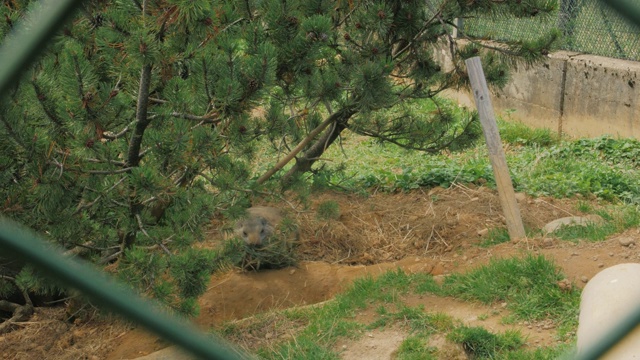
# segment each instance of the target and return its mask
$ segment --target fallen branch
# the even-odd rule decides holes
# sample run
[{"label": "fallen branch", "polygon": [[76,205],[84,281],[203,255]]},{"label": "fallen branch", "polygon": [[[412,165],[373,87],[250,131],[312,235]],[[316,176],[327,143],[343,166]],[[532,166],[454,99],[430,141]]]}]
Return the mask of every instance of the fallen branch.
[{"label": "fallen branch", "polygon": [[25,305],[22,305],[4,300],[0,300],[0,310],[13,313],[12,317],[1,324],[0,325],[0,334],[6,333],[12,331],[16,323],[23,322],[30,319],[33,314],[34,310],[33,304],[26,290],[20,288],[13,277],[4,275],[0,275],[0,279],[2,279],[12,283],[22,294],[25,300]]},{"label": "fallen branch", "polygon": [[318,135],[329,125],[335,121],[336,115],[341,113],[335,113],[324,121],[313,130],[286,156],[282,159],[271,169],[258,178],[257,183],[262,184],[278,171],[280,170],[294,158],[301,151]]}]

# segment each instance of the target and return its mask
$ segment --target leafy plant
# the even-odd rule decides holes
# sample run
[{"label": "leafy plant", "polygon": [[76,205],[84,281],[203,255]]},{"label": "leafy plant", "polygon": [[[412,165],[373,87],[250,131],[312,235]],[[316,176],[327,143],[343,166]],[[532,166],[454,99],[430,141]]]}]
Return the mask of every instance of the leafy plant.
[{"label": "leafy plant", "polygon": [[488,247],[502,243],[508,242],[510,239],[509,234],[506,228],[495,228],[488,230],[490,231],[486,234],[486,238],[480,244],[481,247]]}]

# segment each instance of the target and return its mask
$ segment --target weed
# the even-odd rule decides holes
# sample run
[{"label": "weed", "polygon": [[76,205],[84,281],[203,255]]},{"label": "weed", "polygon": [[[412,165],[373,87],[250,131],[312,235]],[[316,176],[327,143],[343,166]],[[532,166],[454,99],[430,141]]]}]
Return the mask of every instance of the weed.
[{"label": "weed", "polygon": [[524,342],[520,333],[516,331],[507,331],[501,334],[494,334],[481,327],[474,327],[460,326],[448,335],[448,339],[454,342],[461,343],[466,352],[473,355],[472,357],[478,359],[494,359],[502,352],[510,350],[515,350],[522,346]]},{"label": "weed", "polygon": [[589,202],[582,200],[580,201],[579,202],[577,208],[578,211],[585,213],[590,213],[593,211],[593,207]]},{"label": "weed", "polygon": [[494,228],[490,229],[486,237],[479,245],[481,247],[490,247],[499,244],[507,242],[511,239],[510,238],[507,228]]},{"label": "weed", "polygon": [[499,123],[501,140],[506,143],[514,145],[527,146],[538,146],[545,147],[557,144],[560,140],[560,137],[554,132],[549,129],[541,128],[532,128],[522,123],[514,121],[500,121]]},{"label": "weed", "polygon": [[335,201],[330,200],[322,202],[318,205],[317,210],[317,218],[323,220],[336,220],[340,218],[341,214],[339,204]]},{"label": "weed", "polygon": [[401,360],[423,360],[438,359],[434,355],[437,351],[435,348],[429,347],[423,338],[418,336],[410,336],[405,339],[401,344],[396,353],[396,359]]}]

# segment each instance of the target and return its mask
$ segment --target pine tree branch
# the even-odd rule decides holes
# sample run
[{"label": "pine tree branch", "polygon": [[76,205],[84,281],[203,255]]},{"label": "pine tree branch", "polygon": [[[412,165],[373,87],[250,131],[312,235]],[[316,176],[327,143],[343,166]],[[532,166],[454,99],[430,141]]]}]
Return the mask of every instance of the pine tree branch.
[{"label": "pine tree branch", "polygon": [[89,105],[89,97],[93,95],[89,93],[85,94],[83,81],[84,81],[80,67],[78,57],[75,55],[72,56],[73,61],[75,74],[78,84],[78,95],[81,100],[82,104],[82,108],[86,109],[87,113],[90,117],[92,119],[96,118],[96,115]]},{"label": "pine tree branch", "polygon": [[10,123],[0,114],[0,121],[4,126],[8,134],[14,141],[23,151],[27,151],[27,149],[21,139],[18,137]]},{"label": "pine tree branch", "polygon": [[56,112],[50,105],[47,98],[46,94],[43,92],[41,87],[37,84],[35,80],[32,80],[31,83],[34,90],[36,94],[36,97],[38,100],[49,120],[57,126],[58,130],[63,131],[67,134],[69,133],[65,131],[62,120],[57,116]]},{"label": "pine tree branch", "polygon": [[12,283],[22,294],[25,301],[26,305],[33,307],[33,303],[27,291],[21,287],[19,286],[14,277],[9,276],[5,275],[0,275],[0,279],[2,279]]},{"label": "pine tree branch", "polygon": [[82,200],[80,201],[73,214],[74,215],[78,214],[81,211],[85,209],[89,208],[93,206],[101,199],[104,194],[108,193],[114,189],[125,180],[127,179],[126,175],[125,177],[123,177],[108,189],[101,194],[100,194],[92,201],[87,203]]},{"label": "pine tree branch", "polygon": [[108,160],[104,160],[92,158],[84,158],[83,161],[90,163],[103,163],[120,166],[126,166],[126,164],[124,161]]},{"label": "pine tree branch", "polygon": [[183,113],[173,112],[171,116],[188,120],[197,121],[204,124],[217,124],[222,121],[218,113],[214,113],[202,116],[195,115]]},{"label": "pine tree branch", "polygon": [[[449,48],[451,59],[455,59],[455,51],[457,44],[454,39],[450,31],[444,30],[447,37],[449,44]],[[435,11],[432,3],[428,0],[427,0],[426,4],[433,13],[434,11],[434,16],[436,17],[443,29],[447,29],[448,28],[445,22],[442,18],[440,11]],[[453,64],[457,71],[458,69],[458,65],[454,60]]]},{"label": "pine tree branch", "polygon": [[[308,148],[303,157],[297,159],[296,164],[282,177],[285,183],[296,173],[308,171],[330,145],[337,139],[340,134],[347,126],[347,122],[353,115],[357,113],[355,106],[346,106],[331,115],[326,120],[310,133],[308,137],[303,140],[307,142],[302,146],[298,145],[294,150],[298,150],[295,154],[286,156],[292,158],[318,134],[322,131],[321,126],[324,125],[323,129],[332,123],[336,124],[331,129],[324,132],[321,137],[317,139],[315,143]],[[284,163],[284,158],[279,164]],[[311,137],[312,133],[315,136]],[[284,166],[285,162],[280,168]]]},{"label": "pine tree branch", "polygon": [[[109,263],[117,258],[124,253],[122,250],[118,250],[111,254],[103,257],[99,260],[96,262],[100,265],[103,265]],[[118,249],[120,248],[119,246]]]},{"label": "pine tree branch", "polygon": [[209,104],[209,109],[208,107],[209,110],[213,103],[212,100],[212,95],[209,86],[208,73],[208,69],[206,60],[202,57],[202,66],[203,72],[202,77],[204,85],[205,92],[208,101],[207,104]]},{"label": "pine tree branch", "polygon": [[[105,160],[93,158],[83,158],[79,160],[90,163],[92,163],[109,164],[123,167],[126,166],[126,163],[122,161],[111,160],[109,159]],[[65,157],[71,156],[70,155],[69,151],[64,151],[57,149],[56,148],[55,153],[56,153]]]},{"label": "pine tree branch", "polygon": [[136,167],[128,167],[124,168],[115,170],[80,170],[81,172],[96,175],[107,175],[120,174],[129,172]]},{"label": "pine tree branch", "polygon": [[151,65],[144,65],[141,71],[140,81],[136,111],[136,124],[129,145],[129,150],[127,158],[127,164],[132,167],[137,167],[140,160],[140,151],[142,139],[145,131],[151,120],[147,117],[149,97],[149,89],[151,77]]},{"label": "pine tree branch", "polygon": [[[151,237],[144,228],[142,220],[139,214],[136,214],[136,218],[140,231],[148,238],[152,239]],[[155,245],[157,245],[170,257],[174,255],[166,248],[166,246],[161,242],[159,242]]]},{"label": "pine tree branch", "polygon": [[273,168],[269,170],[257,179],[257,184],[262,184],[278,171],[284,167],[287,164],[301,151],[318,135],[329,125],[334,122],[338,117],[335,112],[332,116],[330,116],[313,130],[286,156],[277,163]]},{"label": "pine tree branch", "polygon": [[109,140],[115,140],[119,138],[124,136],[130,129],[128,124],[124,129],[117,133],[107,132],[103,132],[103,138],[105,138]]}]

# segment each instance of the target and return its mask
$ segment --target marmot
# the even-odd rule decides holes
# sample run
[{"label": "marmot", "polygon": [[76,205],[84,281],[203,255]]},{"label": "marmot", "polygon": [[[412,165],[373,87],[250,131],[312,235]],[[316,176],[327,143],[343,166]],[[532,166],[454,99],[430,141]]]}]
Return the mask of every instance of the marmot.
[{"label": "marmot", "polygon": [[254,206],[246,210],[247,216],[236,223],[235,228],[235,233],[243,239],[248,245],[257,246],[265,244],[266,240],[274,233],[277,226],[279,225],[283,218],[282,212],[277,208],[261,206]]}]

